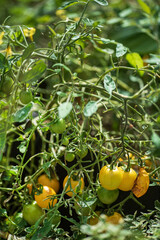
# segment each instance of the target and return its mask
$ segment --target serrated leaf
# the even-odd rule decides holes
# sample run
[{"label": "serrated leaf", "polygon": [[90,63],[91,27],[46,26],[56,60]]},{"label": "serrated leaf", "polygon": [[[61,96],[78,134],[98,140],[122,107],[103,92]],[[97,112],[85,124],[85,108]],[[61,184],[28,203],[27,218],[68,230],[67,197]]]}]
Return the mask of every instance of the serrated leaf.
[{"label": "serrated leaf", "polygon": [[35,63],[32,68],[33,69],[29,70],[25,73],[24,73],[22,81],[23,82],[31,83],[32,82],[38,81],[45,71],[46,69],[46,64],[41,60],[40,60],[36,62]]},{"label": "serrated leaf", "polygon": [[27,118],[30,111],[33,105],[33,103],[29,103],[29,104],[25,106],[12,115],[12,122],[22,122]]},{"label": "serrated leaf", "polygon": [[93,101],[89,101],[91,102],[88,102],[84,109],[84,111],[83,111],[85,116],[88,117],[92,116],[97,110],[98,109],[97,102]]},{"label": "serrated leaf", "polygon": [[[131,65],[134,67],[139,69],[144,67],[143,61],[141,57],[138,53],[134,52],[135,53],[129,53],[126,55],[126,59],[130,64]],[[141,76],[143,76],[144,72],[145,71],[138,71]]]},{"label": "serrated leaf", "polygon": [[108,2],[105,0],[95,0],[93,1],[99,4],[99,5],[106,6],[108,5]]},{"label": "serrated leaf", "polygon": [[127,53],[127,48],[122,45],[124,44],[118,43],[116,47],[116,57],[123,57],[121,56],[125,55],[126,51]]},{"label": "serrated leaf", "polygon": [[61,9],[65,9],[76,4],[81,3],[87,3],[83,1],[68,1],[70,2],[66,2],[60,7],[58,8]]},{"label": "serrated leaf", "polygon": [[105,75],[104,82],[104,87],[109,94],[111,95],[113,90],[117,87],[116,86],[115,83],[110,75]]},{"label": "serrated leaf", "polygon": [[68,114],[69,116],[70,111],[71,113],[72,107],[72,103],[68,102],[65,102],[61,104],[58,108],[58,112],[59,118],[65,118]]},{"label": "serrated leaf", "polygon": [[151,12],[150,8],[149,7],[145,2],[141,0],[137,0],[139,4],[143,11],[147,13],[148,14],[152,13]]},{"label": "serrated leaf", "polygon": [[33,52],[35,48],[35,43],[32,43],[28,45],[28,46],[24,51],[22,56],[22,60],[24,60],[30,57]]}]

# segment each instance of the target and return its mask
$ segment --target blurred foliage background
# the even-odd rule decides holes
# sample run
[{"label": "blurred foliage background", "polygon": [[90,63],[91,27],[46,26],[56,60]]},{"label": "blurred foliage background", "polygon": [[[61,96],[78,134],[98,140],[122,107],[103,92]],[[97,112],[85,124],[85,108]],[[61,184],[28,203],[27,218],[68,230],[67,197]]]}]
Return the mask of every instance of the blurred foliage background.
[{"label": "blurred foliage background", "polygon": [[[158,0],[151,1],[147,0],[145,2],[149,8],[142,8],[137,0],[123,1],[125,0],[113,0],[108,2],[110,3],[107,7],[101,6],[95,3],[91,4],[90,7],[85,14],[87,14],[88,22],[87,24],[90,24],[91,19],[96,22],[100,23],[104,27],[103,34],[105,38],[110,38],[122,43],[126,46],[132,51],[138,52],[142,54],[147,54],[153,52],[157,52],[159,48],[159,37],[158,39],[160,16],[160,1]],[[0,19],[1,24],[5,23],[7,25],[25,25],[35,27],[45,31],[47,25],[53,26],[57,21],[57,17],[64,21],[68,18],[74,20],[79,17],[81,12],[83,8],[83,4],[78,4],[74,6],[69,7],[66,11],[56,11],[66,2],[62,0],[1,0]]]}]

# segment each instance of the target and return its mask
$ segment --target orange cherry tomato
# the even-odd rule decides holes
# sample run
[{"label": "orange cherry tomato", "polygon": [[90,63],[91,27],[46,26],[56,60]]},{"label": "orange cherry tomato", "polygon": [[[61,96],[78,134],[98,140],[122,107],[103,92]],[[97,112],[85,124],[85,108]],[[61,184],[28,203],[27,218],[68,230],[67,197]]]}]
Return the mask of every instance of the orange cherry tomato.
[{"label": "orange cherry tomato", "polygon": [[55,177],[51,179],[49,179],[49,178],[46,174],[42,174],[39,178],[38,176],[38,183],[44,186],[46,186],[50,187],[54,189],[56,193],[58,193],[60,186],[59,182]]},{"label": "orange cherry tomato", "polygon": [[50,206],[54,206],[57,202],[57,198],[53,198],[56,194],[56,192],[54,191],[55,190],[47,186],[43,186],[42,194],[41,192],[38,196],[38,192],[35,192],[35,196],[34,194],[35,200],[40,207],[43,208],[50,208]]},{"label": "orange cherry tomato", "polygon": [[[79,179],[78,180],[78,176],[74,176],[74,177],[70,178],[69,184],[66,190],[66,194],[71,197],[73,196],[73,193],[76,193],[79,189],[81,192],[84,188],[84,181],[82,177]],[[64,180],[63,183],[63,187],[64,189],[66,185],[68,180],[68,175],[67,175]],[[75,179],[73,178],[75,177]]]},{"label": "orange cherry tomato", "polygon": [[111,170],[110,168],[111,167],[107,165],[107,166],[102,167],[99,173],[99,180],[102,187],[108,190],[113,190],[118,188],[122,180],[124,171],[123,172],[122,168],[116,166],[116,167]]},{"label": "orange cherry tomato", "polygon": [[[115,225],[120,224],[124,222],[124,220],[121,214],[117,212],[114,212],[114,214],[110,216],[108,216],[105,214],[107,224],[108,223],[115,224]],[[100,212],[101,211],[96,211],[95,214],[96,212],[96,216],[92,216],[92,217],[88,219],[87,224],[92,225],[96,225],[99,221],[101,217]]]},{"label": "orange cherry tomato", "polygon": [[117,212],[113,212],[115,213],[111,216],[107,216],[106,218],[106,222],[113,224],[116,224],[114,225],[119,224],[120,224],[124,222],[123,218],[121,214]]},{"label": "orange cherry tomato", "polygon": [[123,191],[129,191],[133,188],[135,181],[137,177],[137,173],[131,168],[130,167],[130,171],[124,171],[123,177],[121,182],[118,188]]}]

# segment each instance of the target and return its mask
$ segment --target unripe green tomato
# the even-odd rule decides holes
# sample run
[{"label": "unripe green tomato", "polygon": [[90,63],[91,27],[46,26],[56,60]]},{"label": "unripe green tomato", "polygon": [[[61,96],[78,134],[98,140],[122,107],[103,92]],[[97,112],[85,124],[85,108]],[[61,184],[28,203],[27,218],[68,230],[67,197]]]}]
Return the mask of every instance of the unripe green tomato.
[{"label": "unripe green tomato", "polygon": [[51,124],[50,125],[50,130],[55,133],[60,134],[62,134],[66,129],[66,124],[64,119],[58,119],[57,121]]},{"label": "unripe green tomato", "polygon": [[22,90],[20,93],[19,98],[22,104],[27,104],[32,101],[33,97],[32,92],[28,90]]},{"label": "unripe green tomato", "polygon": [[8,77],[5,79],[4,80],[4,81],[1,87],[1,91],[6,94],[7,94],[7,95],[11,93],[13,85],[14,82],[12,78]]},{"label": "unripe green tomato", "polygon": [[69,162],[72,162],[74,160],[75,156],[76,155],[72,152],[69,152],[69,151],[65,153],[65,160]]},{"label": "unripe green tomato", "polygon": [[88,153],[88,148],[85,146],[83,146],[82,149],[78,150],[76,153],[81,159],[85,157]]},{"label": "unripe green tomato", "polygon": [[67,146],[69,143],[69,139],[66,137],[64,137],[62,141],[62,145],[63,145]]},{"label": "unripe green tomato", "polygon": [[119,195],[119,191],[118,189],[112,190],[108,190],[102,187],[99,187],[97,193],[99,199],[102,203],[107,204],[111,204],[116,201]]},{"label": "unripe green tomato", "polygon": [[31,225],[34,225],[40,218],[44,213],[44,210],[43,212],[42,207],[41,209],[35,201],[33,203],[29,204],[23,206],[23,212],[22,210],[23,216],[23,217],[26,221],[28,223]]}]

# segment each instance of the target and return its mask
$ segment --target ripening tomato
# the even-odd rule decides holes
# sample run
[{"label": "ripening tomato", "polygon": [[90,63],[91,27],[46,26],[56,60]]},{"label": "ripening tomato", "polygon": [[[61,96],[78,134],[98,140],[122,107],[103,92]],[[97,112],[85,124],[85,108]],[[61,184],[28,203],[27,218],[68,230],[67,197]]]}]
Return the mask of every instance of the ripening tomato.
[{"label": "ripening tomato", "polygon": [[108,190],[102,187],[101,187],[99,188],[98,189],[97,194],[100,201],[105,204],[111,204],[116,201],[119,195],[119,191],[118,189],[112,190]]},{"label": "ripening tomato", "polygon": [[106,218],[106,222],[117,225],[118,224],[120,224],[124,222],[123,218],[121,214],[117,212],[114,212],[114,214],[110,216],[107,216]]},{"label": "ripening tomato", "polygon": [[[66,190],[66,194],[71,197],[73,196],[73,193],[76,193],[80,191],[81,192],[84,188],[84,181],[82,177],[80,179],[77,174],[76,176],[74,176],[71,178],[70,178],[68,186]],[[64,189],[68,181],[69,176],[67,175],[64,180],[63,183],[63,187]]]},{"label": "ripening tomato", "polygon": [[27,104],[32,101],[33,97],[32,92],[29,90],[22,90],[20,93],[19,98],[22,104]]},{"label": "ripening tomato", "polygon": [[38,183],[44,186],[46,186],[50,187],[54,189],[56,193],[58,193],[60,186],[59,182],[56,177],[50,179],[46,174],[42,174],[42,175],[38,177]]},{"label": "ripening tomato", "polygon": [[137,174],[131,167],[129,171],[124,171],[123,177],[121,182],[118,188],[123,191],[129,191],[133,188],[134,184],[135,181],[137,177]]},{"label": "ripening tomato", "polygon": [[33,203],[24,205],[23,208],[22,212],[23,216],[23,217],[26,221],[28,223],[31,225],[34,225],[40,218],[44,213],[44,212],[41,207],[39,207],[37,203],[34,201]]},{"label": "ripening tomato", "polygon": [[99,173],[99,180],[102,187],[108,190],[113,190],[118,188],[122,180],[124,171],[123,172],[122,168],[115,166],[117,167],[115,167],[111,170],[109,165],[102,167]]},{"label": "ripening tomato", "polygon": [[50,128],[51,132],[57,133],[58,134],[62,134],[66,129],[66,125],[65,120],[61,118],[62,119],[58,119],[55,123],[54,121],[51,125],[50,123]]},{"label": "ripening tomato", "polygon": [[37,192],[36,191],[34,196],[37,203],[41,208],[49,208],[53,206],[57,203],[57,198],[55,198],[56,192],[54,191],[55,190],[47,186],[43,186],[42,194],[41,192],[40,194]]}]

